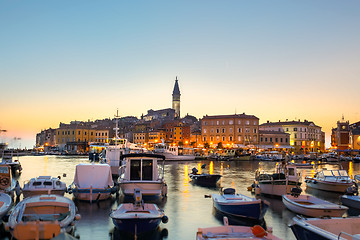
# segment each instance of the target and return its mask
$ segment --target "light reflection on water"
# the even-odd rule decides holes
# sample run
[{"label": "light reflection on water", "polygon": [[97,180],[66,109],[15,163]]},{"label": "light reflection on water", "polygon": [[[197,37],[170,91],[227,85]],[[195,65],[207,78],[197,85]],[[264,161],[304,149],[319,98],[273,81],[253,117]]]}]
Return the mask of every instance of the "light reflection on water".
[{"label": "light reflection on water", "polygon": [[[165,176],[168,186],[168,197],[163,201],[157,202],[160,208],[164,209],[165,213],[169,218],[169,223],[160,225],[160,230],[147,235],[146,239],[160,239],[167,231],[168,236],[162,239],[195,239],[198,227],[205,227],[218,226],[222,224],[221,219],[214,217],[212,199],[203,197],[205,195],[218,193],[221,188],[208,188],[195,185],[191,182],[188,175],[193,166],[204,173],[208,172],[223,175],[219,182],[222,188],[233,187],[240,193],[251,197],[251,193],[247,191],[247,187],[253,183],[255,172],[258,168],[272,173],[276,162],[240,161],[229,162],[207,161],[197,161],[195,162],[173,162],[165,164]],[[91,204],[84,202],[75,202],[82,217],[77,224],[76,233],[82,239],[132,239],[114,230],[114,226],[109,215],[111,209],[116,209],[118,205],[122,203],[122,199],[114,197],[110,200]],[[19,182],[23,187],[23,182],[33,177],[42,175],[61,176],[63,180],[68,186],[72,183],[75,172],[75,166],[80,163],[87,163],[88,159],[84,157],[52,156],[28,156],[19,158],[23,168],[23,172],[18,178]],[[271,203],[270,207],[265,216],[266,225],[273,228],[274,234],[283,239],[295,239],[291,230],[287,226],[296,214],[287,210],[280,199],[269,198],[261,197]],[[339,194],[307,189],[303,182],[302,188],[306,193],[337,203],[339,199]],[[349,175],[359,174],[360,170],[359,164],[350,162],[343,162],[343,168],[349,171]],[[302,179],[315,173],[315,169],[301,169]],[[324,165],[329,169],[337,168],[332,165]],[[202,164],[206,164],[205,169],[201,169]],[[66,194],[67,197],[72,198],[71,194]],[[7,239],[2,236],[2,240]],[[65,172],[66,176],[62,177]]]}]

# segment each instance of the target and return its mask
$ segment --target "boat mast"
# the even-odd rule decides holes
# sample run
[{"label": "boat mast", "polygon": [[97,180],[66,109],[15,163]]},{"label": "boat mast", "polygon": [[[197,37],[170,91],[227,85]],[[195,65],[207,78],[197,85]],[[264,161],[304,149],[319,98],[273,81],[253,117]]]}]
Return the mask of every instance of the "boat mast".
[{"label": "boat mast", "polygon": [[118,113],[118,109],[117,108],[117,113],[115,117],[116,121],[116,127],[114,128],[115,132],[115,144],[117,147],[117,142],[119,137],[118,136],[118,129],[119,131],[118,123],[119,117]]}]

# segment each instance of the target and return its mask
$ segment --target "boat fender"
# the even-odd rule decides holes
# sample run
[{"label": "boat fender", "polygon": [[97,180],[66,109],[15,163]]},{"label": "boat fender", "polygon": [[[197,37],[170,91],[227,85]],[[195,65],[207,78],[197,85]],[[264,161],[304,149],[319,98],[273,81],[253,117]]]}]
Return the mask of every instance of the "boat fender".
[{"label": "boat fender", "polygon": [[267,235],[266,231],[259,225],[254,225],[256,226],[251,227],[251,230],[255,237],[257,237],[261,238]]},{"label": "boat fender", "polygon": [[163,223],[167,223],[169,219],[168,218],[165,214],[161,219]]}]

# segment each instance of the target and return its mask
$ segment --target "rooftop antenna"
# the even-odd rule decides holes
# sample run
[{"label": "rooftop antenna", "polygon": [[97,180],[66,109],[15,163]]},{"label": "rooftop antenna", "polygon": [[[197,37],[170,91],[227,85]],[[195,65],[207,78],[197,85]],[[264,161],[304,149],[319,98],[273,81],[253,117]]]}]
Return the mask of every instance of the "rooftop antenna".
[{"label": "rooftop antenna", "polygon": [[344,121],[344,114],[342,114],[342,121]]}]

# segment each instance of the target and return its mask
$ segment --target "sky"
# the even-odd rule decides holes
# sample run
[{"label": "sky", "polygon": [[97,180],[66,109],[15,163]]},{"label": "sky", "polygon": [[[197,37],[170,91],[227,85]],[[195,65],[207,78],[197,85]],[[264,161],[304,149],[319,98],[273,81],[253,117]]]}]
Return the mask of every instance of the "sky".
[{"label": "sky", "polygon": [[35,135],[43,129],[57,128],[60,122],[68,123],[73,120],[86,121],[113,117],[118,109],[121,116],[140,116],[151,109],[171,108],[173,84],[177,75],[181,93],[181,115],[189,114],[201,119],[205,115],[244,113],[257,116],[260,122],[286,120],[309,120],[320,126],[326,134],[326,146],[330,144],[331,129],[342,116],[351,123],[360,121],[360,110],[358,101],[360,81],[360,1],[307,0],[301,1],[260,0],[256,1],[229,0],[223,1],[206,0],[192,1],[120,1],[116,0],[98,1],[85,0],[69,1],[19,1],[1,0],[0,8],[0,128],[8,131],[0,135],[0,141],[7,141],[10,146],[30,148],[35,145]]}]

